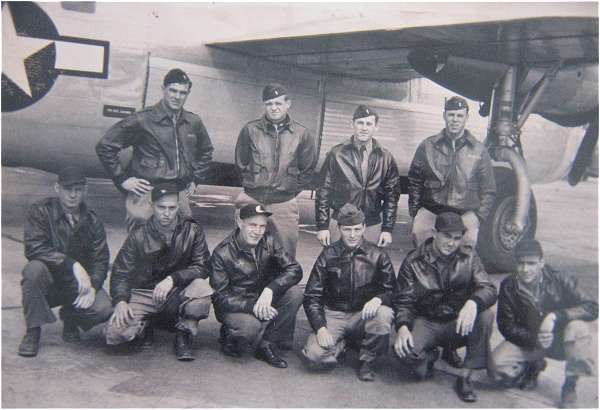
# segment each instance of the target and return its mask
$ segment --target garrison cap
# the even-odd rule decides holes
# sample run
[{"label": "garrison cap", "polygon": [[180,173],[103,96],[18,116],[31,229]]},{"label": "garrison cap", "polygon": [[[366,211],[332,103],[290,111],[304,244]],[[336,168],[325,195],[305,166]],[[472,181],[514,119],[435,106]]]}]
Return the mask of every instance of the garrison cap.
[{"label": "garrison cap", "polygon": [[339,211],[337,217],[338,226],[351,226],[360,224],[364,223],[365,219],[364,213],[354,205],[350,203],[346,203]]},{"label": "garrison cap", "polygon": [[444,212],[437,215],[435,222],[435,230],[439,232],[453,232],[460,231],[464,233],[466,230],[465,226],[460,215],[456,213],[452,212]]},{"label": "garrison cap", "polygon": [[445,101],[445,111],[454,110],[466,109],[468,113],[469,109],[469,108],[466,100],[463,98],[459,96],[454,96],[449,99]]},{"label": "garrison cap", "polygon": [[515,254],[516,258],[524,256],[536,256],[542,259],[543,255],[543,252],[540,244],[537,240],[533,239],[524,239],[519,242],[515,248]]},{"label": "garrison cap", "polygon": [[263,102],[279,97],[283,95],[287,95],[287,91],[283,85],[276,83],[271,83],[264,87],[262,94],[262,98]]},{"label": "garrison cap", "polygon": [[191,89],[192,82],[187,74],[181,69],[176,68],[170,70],[165,76],[163,82],[163,86],[166,86],[172,83],[189,84]]},{"label": "garrison cap", "polygon": [[86,178],[84,173],[82,169],[78,167],[74,166],[68,166],[61,169],[58,174],[58,184],[63,187],[68,188],[74,185],[81,184],[86,184]]},{"label": "garrison cap", "polygon": [[174,181],[170,181],[168,182],[160,182],[155,184],[151,194],[151,198],[152,202],[156,202],[163,197],[169,195],[178,195],[180,190],[178,184]]},{"label": "garrison cap", "polygon": [[261,215],[267,217],[271,216],[273,214],[267,211],[262,204],[250,203],[252,204],[247,204],[243,206],[240,210],[239,215],[242,220],[256,216]]},{"label": "garrison cap", "polygon": [[371,108],[366,105],[359,105],[356,109],[353,116],[353,121],[357,119],[371,116],[375,116],[377,122],[379,120],[379,116],[377,112]]}]

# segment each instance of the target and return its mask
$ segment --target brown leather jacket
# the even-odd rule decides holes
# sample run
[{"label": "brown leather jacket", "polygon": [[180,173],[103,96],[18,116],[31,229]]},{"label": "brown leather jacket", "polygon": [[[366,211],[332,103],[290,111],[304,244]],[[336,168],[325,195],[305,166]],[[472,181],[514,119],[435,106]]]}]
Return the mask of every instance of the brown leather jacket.
[{"label": "brown leather jacket", "polygon": [[[209,136],[199,116],[191,112],[182,110],[175,126],[161,100],[156,104],[133,114],[114,124],[106,133],[96,146],[96,152],[109,177],[113,180],[118,189],[122,190],[121,183],[131,176],[145,179],[153,183],[159,180],[178,180],[184,183],[192,182],[199,183],[205,182],[209,170],[213,149]],[[125,171],[119,159],[120,150],[133,146],[133,155]]]},{"label": "brown leather jacket", "polygon": [[385,251],[374,244],[364,240],[361,245],[353,249],[346,247],[341,239],[330,246],[324,248],[315,263],[305,289],[304,308],[310,324],[315,331],[326,325],[324,307],[334,310],[348,312],[360,311],[368,301],[375,297],[381,298],[383,305],[391,306],[392,296],[396,286],[394,270],[391,260]]},{"label": "brown leather jacket", "polygon": [[310,187],[317,160],[316,141],[307,128],[289,117],[277,128],[264,117],[247,123],[240,132],[235,149],[235,160],[242,177],[242,184],[247,194],[259,202],[265,204],[284,202],[293,198],[301,191]]},{"label": "brown leather jacket", "polygon": [[317,230],[329,229],[330,209],[333,209],[333,218],[335,219],[340,208],[348,202],[353,204],[364,212],[367,225],[372,225],[382,222],[382,231],[392,232],[396,219],[397,205],[400,195],[400,178],[396,163],[391,153],[386,149],[380,146],[374,138],[372,142],[373,146],[368,162],[368,175],[365,181],[361,176],[361,170],[359,154],[351,137],[349,140],[332,148],[328,154],[320,173],[319,184],[316,195],[315,211]]},{"label": "brown leather jacket", "polygon": [[72,267],[75,262],[79,262],[89,274],[92,285],[96,290],[101,289],[107,276],[109,261],[109,249],[107,245],[105,231],[102,223],[92,211],[83,202],[80,208],[79,222],[73,228],[69,223],[57,197],[43,199],[31,205],[28,216],[25,222],[24,234],[25,256],[29,261],[36,260],[44,263],[52,273],[55,281],[60,282],[64,275],[72,275]]},{"label": "brown leather jacket", "polygon": [[552,312],[556,314],[555,331],[560,332],[569,321],[576,320],[592,321],[598,318],[598,303],[589,296],[578,285],[575,277],[561,273],[546,265],[543,269],[541,286],[540,299],[537,305],[519,289],[517,278],[512,274],[501,283],[498,301],[497,321],[500,332],[508,341],[519,346],[530,348],[539,347],[537,339],[539,327],[545,316]]},{"label": "brown leather jacket", "polygon": [[255,255],[241,247],[238,242],[237,237],[239,230],[237,229],[214,248],[210,261],[210,283],[214,291],[212,298],[216,313],[252,313],[253,307],[265,287],[269,287],[273,292],[274,299],[279,297],[302,279],[302,269],[298,262],[283,249],[282,245],[267,231],[257,245],[255,251]]},{"label": "brown leather jacket", "polygon": [[152,289],[167,276],[171,276],[175,287],[185,287],[197,278],[208,278],[208,266],[210,254],[205,239],[205,235],[201,226],[193,220],[178,216],[178,220],[171,239],[171,243],[166,243],[163,235],[158,231],[153,218],[130,232],[113,264],[112,274],[110,282],[110,291],[114,306],[121,301],[129,302],[132,289]]},{"label": "brown leather jacket", "polygon": [[478,256],[475,251],[468,248],[461,248],[447,258],[437,253],[433,247],[433,238],[430,238],[406,256],[399,271],[398,278],[398,290],[394,296],[393,303],[396,316],[396,325],[398,329],[404,324],[411,330],[415,317],[420,316],[436,321],[446,322],[455,319],[467,300],[473,300],[477,305],[478,313],[490,307],[497,301],[497,291],[484,269]]},{"label": "brown leather jacket", "polygon": [[489,214],[493,205],[496,193],[496,188],[494,175],[491,159],[484,145],[477,141],[466,129],[463,136],[456,141],[456,147],[454,151],[450,140],[443,131],[424,140],[418,147],[410,167],[408,175],[409,201],[409,211],[412,218],[416,215],[419,208],[424,207],[435,213],[446,211],[454,211],[460,213],[473,210],[481,221],[485,220]]}]

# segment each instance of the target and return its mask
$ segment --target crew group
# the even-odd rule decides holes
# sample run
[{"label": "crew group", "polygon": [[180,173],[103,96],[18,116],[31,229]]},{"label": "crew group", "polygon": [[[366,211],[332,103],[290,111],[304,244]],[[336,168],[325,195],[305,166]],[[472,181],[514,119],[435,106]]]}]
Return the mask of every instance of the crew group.
[{"label": "crew group", "polygon": [[[409,205],[415,249],[408,254],[396,275],[385,247],[391,243],[400,191],[400,177],[392,154],[373,138],[378,128],[378,112],[361,104],[352,117],[353,136],[330,150],[319,174],[315,205],[317,237],[323,246],[303,291],[298,285],[304,273],[295,258],[299,218],[297,194],[310,186],[317,160],[316,141],[307,128],[290,118],[291,97],[281,84],[267,84],[262,93],[265,115],[241,128],[235,151],[235,162],[241,174],[243,190],[236,199],[236,229],[209,253],[202,227],[191,218],[189,197],[206,178],[214,148],[200,117],[182,108],[193,84],[183,70],[173,69],[163,78],[163,98],[157,103],[114,124],[95,147],[101,162],[119,190],[125,194],[128,235],[113,263],[109,295],[102,289],[109,269],[109,253],[103,224],[84,202],[87,187],[85,173],[77,167],[63,167],[55,187],[57,195],[31,205],[24,232],[27,263],[23,271],[22,289],[26,331],[17,353],[31,357],[38,353],[42,325],[56,321],[51,308],[59,305],[65,342],[79,342],[81,332],[108,320],[105,330],[108,345],[127,343],[141,349],[151,347],[155,325],[175,329],[174,353],[179,361],[194,360],[192,341],[201,320],[208,317],[211,301],[221,328],[219,340],[223,354],[237,358],[252,347],[255,357],[279,369],[288,366],[278,351],[293,349],[295,321],[301,304],[313,330],[300,353],[310,368],[324,368],[341,364],[348,345],[359,349],[359,380],[374,381],[374,360],[387,352],[391,338],[396,354],[418,379],[430,379],[438,356],[460,370],[454,389],[464,402],[477,400],[470,377],[475,369],[486,369],[493,380],[508,387],[534,388],[547,356],[567,362],[560,404],[566,407],[575,404],[577,378],[594,373],[590,332],[587,322],[597,319],[599,305],[579,288],[574,277],[557,272],[544,264],[542,249],[537,241],[525,238],[516,246],[517,270],[502,282],[499,294],[484,269],[475,250],[480,223],[487,218],[495,198],[494,176],[488,150],[465,129],[469,106],[460,96],[447,99],[444,110],[445,129],[420,143],[409,170]],[[494,317],[491,307],[498,301],[497,324],[505,340],[491,352],[490,341]],[[125,170],[120,163],[119,152],[133,146],[133,155]],[[455,350],[466,345],[464,361]]]}]

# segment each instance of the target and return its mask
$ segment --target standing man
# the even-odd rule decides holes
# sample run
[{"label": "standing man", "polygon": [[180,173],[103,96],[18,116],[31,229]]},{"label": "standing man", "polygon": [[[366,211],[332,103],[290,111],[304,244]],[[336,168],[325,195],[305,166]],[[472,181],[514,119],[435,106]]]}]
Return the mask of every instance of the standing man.
[{"label": "standing man", "polygon": [[466,358],[455,385],[455,389],[460,399],[466,402],[474,402],[477,398],[471,382],[472,370],[487,368],[487,360],[494,315],[489,308],[497,301],[496,289],[490,280],[473,247],[460,247],[466,228],[460,216],[455,213],[445,212],[437,216],[433,236],[407,255],[398,274],[398,291],[394,298],[394,308],[396,315],[397,336],[394,348],[399,357],[412,368],[416,376],[421,380],[433,376],[433,367],[438,354],[436,346],[448,346],[455,349],[466,344]]},{"label": "standing man", "polygon": [[474,138],[472,134],[465,128],[468,118],[469,108],[465,99],[455,96],[446,101],[444,115],[445,129],[422,142],[417,149],[408,173],[409,186],[409,211],[413,221],[413,239],[418,246],[431,236],[432,228],[438,214],[449,211],[460,214],[467,229],[464,238],[466,245],[475,246],[480,225],[488,216],[493,205],[496,191],[494,175],[490,157],[485,146]]},{"label": "standing man", "polygon": [[[321,171],[315,204],[315,212],[318,232],[317,237],[322,246],[327,246],[339,240],[337,225],[338,213],[344,204],[351,203],[363,211],[366,217],[365,238],[381,247],[389,245],[392,241],[392,233],[396,218],[397,205],[400,194],[400,179],[396,163],[391,153],[380,145],[373,137],[378,128],[379,115],[372,109],[364,105],[356,107],[353,117],[354,134],[349,140],[332,148],[329,152]],[[334,210],[330,220],[330,209]]]},{"label": "standing man", "polygon": [[150,322],[154,319],[162,320],[176,329],[174,347],[176,358],[181,361],[194,361],[193,338],[197,333],[199,321],[207,317],[210,309],[210,296],[212,291],[208,282],[208,264],[210,256],[202,227],[192,219],[179,215],[178,187],[172,182],[155,184],[151,194],[151,207],[153,214],[150,220],[131,231],[114,262],[110,284],[111,294],[115,308],[106,331],[107,344],[114,345],[138,339],[141,348],[150,347],[153,342],[153,331]]},{"label": "standing man", "polygon": [[330,246],[325,247],[315,263],[306,287],[304,301],[304,308],[310,324],[315,333],[310,335],[302,352],[310,364],[319,366],[336,365],[339,357],[344,351],[346,338],[353,339],[360,346],[358,378],[362,381],[373,381],[375,378],[372,365],[377,356],[387,353],[394,313],[391,308],[392,294],[396,286],[396,281],[392,263],[386,252],[364,238],[365,227],[365,217],[362,211],[349,202],[338,211],[338,228],[341,239]]},{"label": "standing man", "polygon": [[[153,212],[150,203],[150,193],[155,183],[166,180],[180,183],[180,204],[182,213],[186,216],[192,216],[188,196],[195,191],[195,185],[204,182],[208,174],[213,148],[207,132],[199,116],[183,109],[186,100],[191,90],[192,83],[186,73],[179,69],[172,69],[165,75],[162,88],[164,98],[152,107],[146,108],[123,119],[111,127],[96,146],[96,151],[101,163],[120,191],[126,193],[126,223],[129,231],[152,216]],[[133,155],[127,167],[123,169],[119,157],[120,150],[133,146]]]},{"label": "standing man", "polygon": [[593,355],[595,348],[592,339],[592,332],[588,323],[598,318],[598,304],[581,289],[575,277],[559,272],[544,264],[542,247],[536,240],[523,240],[516,246],[517,271],[502,282],[499,295],[497,321],[500,332],[506,339],[493,352],[489,373],[494,380],[508,387],[517,386],[524,390],[534,389],[537,385],[537,378],[546,366],[546,356],[559,360],[566,360],[565,379],[561,393],[561,408],[571,408],[576,406],[576,384],[579,377],[593,374],[595,370]]},{"label": "standing man", "polygon": [[64,323],[62,337],[65,342],[73,343],[80,341],[79,328],[87,330],[109,318],[112,312],[109,296],[102,288],[107,275],[109,260],[109,251],[103,224],[84,202],[87,191],[86,179],[82,169],[75,167],[65,167],[59,173],[55,189],[57,197],[48,198],[36,203],[31,206],[25,225],[24,233],[25,255],[29,262],[23,269],[22,290],[24,312],[27,330],[18,349],[18,354],[25,357],[37,356],[42,325],[55,322],[56,318],[50,308],[61,305],[60,316]]},{"label": "standing man", "polygon": [[262,97],[265,112],[264,116],[245,125],[238,136],[235,153],[236,164],[241,174],[244,190],[236,199],[236,205],[239,210],[245,204],[257,202],[263,204],[272,215],[269,219],[270,230],[291,256],[295,257],[298,238],[299,211],[296,197],[300,191],[309,188],[317,160],[316,141],[307,128],[292,119],[288,113],[292,102],[285,88],[279,84],[269,84],[263,89]]},{"label": "standing man", "polygon": [[261,205],[255,203],[243,206],[236,217],[237,229],[226,238],[215,248],[211,257],[210,283],[214,289],[213,302],[217,318],[222,324],[220,341],[224,355],[241,358],[240,344],[256,344],[255,357],[277,368],[287,368],[287,362],[276,354],[275,345],[285,350],[290,350],[293,346],[293,338],[297,312],[302,302],[303,292],[297,285],[302,277],[302,268],[298,263],[266,229],[271,214]]}]

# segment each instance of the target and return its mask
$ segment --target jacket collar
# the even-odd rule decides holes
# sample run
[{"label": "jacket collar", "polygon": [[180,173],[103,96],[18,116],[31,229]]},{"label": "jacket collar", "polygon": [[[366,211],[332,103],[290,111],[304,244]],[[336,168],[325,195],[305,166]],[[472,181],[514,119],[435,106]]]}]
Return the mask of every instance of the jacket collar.
[{"label": "jacket collar", "polygon": [[[449,137],[447,135],[444,127],[434,138],[433,143],[437,145],[446,144],[449,146],[451,145]],[[466,128],[463,135],[457,141],[457,145],[464,141],[465,143],[469,143],[471,146],[475,145],[478,141]]]},{"label": "jacket collar", "polygon": [[[60,201],[57,197],[53,197],[51,203],[51,211],[52,217],[54,221],[58,220],[61,218],[66,218],[65,213],[60,203]],[[90,215],[90,211],[85,203],[86,202],[82,202],[80,206],[79,213],[79,221],[82,221]]]},{"label": "jacket collar", "polygon": [[[171,114],[165,106],[162,99],[152,107],[152,112],[155,122],[159,123],[167,119],[171,122]],[[190,122],[188,116],[188,112],[182,108],[179,113],[177,122],[185,121],[186,122]]]},{"label": "jacket collar", "polygon": [[[354,135],[352,135],[344,144],[344,148],[357,150],[356,151],[358,152],[357,146],[354,142]],[[375,138],[371,138],[371,152],[381,151],[382,149],[378,142]]]},{"label": "jacket collar", "polygon": [[[237,228],[228,236],[227,241],[234,249],[237,255],[241,252],[248,254],[253,254],[241,246],[237,238],[241,229]],[[262,247],[266,237],[267,233],[265,233],[256,246],[257,251],[261,246]]]},{"label": "jacket collar", "polygon": [[[266,114],[261,117],[261,118],[258,124],[260,128],[264,131],[269,131],[270,129],[274,129],[274,127],[273,123],[266,118]],[[287,114],[285,120],[281,123],[282,127],[283,128],[287,128],[291,131],[289,132],[294,132],[295,126],[294,127],[294,122],[289,114]]]}]

